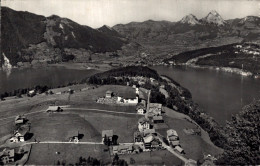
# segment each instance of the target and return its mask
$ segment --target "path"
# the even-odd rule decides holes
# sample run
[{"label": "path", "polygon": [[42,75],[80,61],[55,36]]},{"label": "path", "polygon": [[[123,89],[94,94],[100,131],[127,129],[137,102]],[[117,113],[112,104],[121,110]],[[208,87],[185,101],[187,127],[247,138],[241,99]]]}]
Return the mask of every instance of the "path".
[{"label": "path", "polygon": [[100,142],[69,142],[55,141],[41,141],[37,142],[28,142],[24,143],[27,145],[32,144],[81,144],[96,145],[101,145],[104,143]]},{"label": "path", "polygon": [[170,146],[166,145],[163,140],[159,137],[156,137],[162,142],[162,146],[165,148],[171,153],[177,157],[185,163],[188,162],[188,159],[187,159],[180,154],[174,151],[174,149]]},{"label": "path", "polygon": [[135,113],[121,112],[112,111],[99,109],[95,109],[81,108],[64,108],[64,110],[87,110],[99,112],[113,113],[120,114],[135,115],[140,115],[143,116],[141,114]]}]

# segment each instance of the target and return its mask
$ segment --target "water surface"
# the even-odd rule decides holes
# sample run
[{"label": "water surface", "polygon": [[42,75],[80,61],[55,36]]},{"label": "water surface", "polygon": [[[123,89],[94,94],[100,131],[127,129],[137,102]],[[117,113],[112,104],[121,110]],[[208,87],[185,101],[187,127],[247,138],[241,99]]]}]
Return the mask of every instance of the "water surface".
[{"label": "water surface", "polygon": [[16,69],[12,69],[11,72],[7,72],[2,70],[0,70],[0,94],[5,93],[3,92],[8,92],[21,88],[32,88],[37,85],[45,85],[53,87],[56,87],[60,85],[66,85],[71,82],[77,82],[97,72],[96,70],[86,70],[68,69],[64,67],[46,67],[44,68],[36,68]]},{"label": "water surface", "polygon": [[159,74],[163,74],[170,77],[191,91],[194,101],[199,104],[201,108],[221,124],[225,124],[225,121],[230,119],[232,114],[236,114],[241,110],[243,106],[248,104],[254,100],[260,98],[260,79],[256,79],[226,72],[221,71],[217,71],[213,69],[208,69],[194,68],[182,66],[175,66],[171,67],[163,66],[156,66],[152,68],[157,70]]}]

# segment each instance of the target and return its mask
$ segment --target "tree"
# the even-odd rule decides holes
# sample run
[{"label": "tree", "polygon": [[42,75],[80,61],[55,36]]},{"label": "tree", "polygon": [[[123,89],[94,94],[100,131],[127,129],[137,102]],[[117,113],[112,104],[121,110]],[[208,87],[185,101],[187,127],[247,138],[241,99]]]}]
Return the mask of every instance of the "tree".
[{"label": "tree", "polygon": [[130,158],[130,164],[135,164],[135,160],[132,158]]},{"label": "tree", "polygon": [[260,163],[259,153],[260,137],[260,122],[259,124],[260,118],[260,99],[259,101],[255,101],[249,105],[244,107],[240,113],[235,116],[233,116],[231,121],[227,123],[226,130],[227,136],[227,140],[226,145],[224,148],[224,154],[218,159],[217,164],[238,165],[256,165]]}]

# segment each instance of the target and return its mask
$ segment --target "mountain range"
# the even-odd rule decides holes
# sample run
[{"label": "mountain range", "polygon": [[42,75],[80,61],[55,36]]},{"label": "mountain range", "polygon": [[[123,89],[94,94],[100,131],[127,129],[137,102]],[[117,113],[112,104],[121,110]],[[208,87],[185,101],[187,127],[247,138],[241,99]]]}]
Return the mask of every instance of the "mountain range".
[{"label": "mountain range", "polygon": [[[216,11],[211,11],[206,17],[199,19],[191,14],[187,15],[177,22],[148,20],[143,22],[131,22],[127,24],[118,24],[112,27],[105,26],[95,29],[85,25],[81,25],[69,19],[54,15],[46,17],[27,12],[16,11],[6,7],[2,7],[1,13],[2,49],[1,55],[6,57],[13,66],[20,66],[24,63],[52,63],[68,61],[73,61],[82,62],[99,55],[118,55],[116,56],[107,56],[107,58],[117,57],[118,61],[125,62],[124,55],[130,56],[133,61],[142,61],[145,63],[154,63],[181,52],[201,48],[224,45],[246,41],[260,41],[260,18],[255,16],[249,16],[239,19],[224,20]],[[124,63],[131,63],[129,61]]]}]

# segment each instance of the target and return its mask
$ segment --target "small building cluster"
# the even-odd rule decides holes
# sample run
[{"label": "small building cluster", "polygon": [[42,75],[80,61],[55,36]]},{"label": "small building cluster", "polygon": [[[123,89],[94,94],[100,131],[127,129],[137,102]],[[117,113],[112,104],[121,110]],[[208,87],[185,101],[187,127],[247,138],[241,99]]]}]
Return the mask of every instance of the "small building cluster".
[{"label": "small building cluster", "polygon": [[47,113],[53,113],[57,112],[61,112],[64,110],[59,106],[49,106],[46,110]]},{"label": "small building cluster", "polygon": [[22,115],[19,115],[15,117],[15,121],[16,129],[15,128],[13,136],[9,139],[11,143],[12,142],[22,142],[27,141],[25,140],[29,137],[28,136],[30,129],[30,124],[28,124],[28,119],[26,119],[26,117]]},{"label": "small building cluster", "polygon": [[179,137],[176,131],[172,129],[168,129],[170,130],[167,130],[167,139],[170,145],[171,146],[177,151],[182,154],[183,152],[184,154],[184,150],[181,148],[180,144]]},{"label": "small building cluster", "polygon": [[69,142],[73,142],[78,143],[79,141],[79,131],[71,130],[72,131],[68,131],[68,133],[69,139],[68,137]]},{"label": "small building cluster", "polygon": [[117,145],[117,136],[115,135],[114,134],[113,130],[103,130],[102,133],[102,143],[105,145],[109,145],[107,146],[113,145]]},{"label": "small building cluster", "polygon": [[1,152],[0,153],[0,165],[8,165],[12,164],[15,160],[15,153],[14,149],[5,149]]}]

